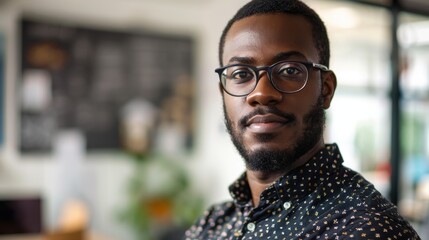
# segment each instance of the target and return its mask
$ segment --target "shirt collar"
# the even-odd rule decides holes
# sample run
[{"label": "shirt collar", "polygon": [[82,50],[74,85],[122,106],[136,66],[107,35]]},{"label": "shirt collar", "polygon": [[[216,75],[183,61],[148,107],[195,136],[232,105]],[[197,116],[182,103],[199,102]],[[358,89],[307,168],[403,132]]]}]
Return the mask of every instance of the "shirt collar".
[{"label": "shirt collar", "polygon": [[[273,200],[280,199],[284,201],[289,201],[307,196],[313,192],[323,182],[328,181],[335,175],[334,173],[343,162],[343,160],[339,151],[337,144],[328,144],[311,158],[305,165],[299,167],[284,175],[262,192],[260,202],[272,202]],[[246,173],[243,173],[236,181],[229,186],[230,193],[234,201],[237,205],[242,206],[250,204],[252,199],[250,188],[247,180]],[[328,164],[332,167],[321,169]]]}]

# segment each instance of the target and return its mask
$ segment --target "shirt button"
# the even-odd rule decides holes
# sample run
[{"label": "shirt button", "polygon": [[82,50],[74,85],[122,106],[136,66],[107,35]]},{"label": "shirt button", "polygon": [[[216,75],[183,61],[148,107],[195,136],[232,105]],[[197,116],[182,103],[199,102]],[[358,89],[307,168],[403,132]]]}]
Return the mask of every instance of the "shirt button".
[{"label": "shirt button", "polygon": [[248,231],[253,232],[254,231],[256,226],[255,225],[255,224],[251,222],[252,223],[247,224],[247,230],[250,230]]},{"label": "shirt button", "polygon": [[285,202],[283,205],[284,209],[287,210],[291,207],[291,203],[289,202]]}]

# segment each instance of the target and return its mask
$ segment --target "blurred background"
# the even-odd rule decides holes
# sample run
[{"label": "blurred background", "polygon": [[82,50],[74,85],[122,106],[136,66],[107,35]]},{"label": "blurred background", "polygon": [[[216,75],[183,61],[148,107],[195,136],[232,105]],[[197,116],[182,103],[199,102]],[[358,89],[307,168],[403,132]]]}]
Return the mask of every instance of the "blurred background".
[{"label": "blurred background", "polygon": [[[218,65],[218,41],[225,24],[247,0],[13,0],[0,0],[0,239],[180,239],[180,235],[208,205],[230,199],[227,187],[245,170],[242,160],[231,144],[223,123],[221,99],[218,90],[218,80],[214,70]],[[331,68],[338,76],[338,89],[328,114],[325,141],[338,143],[347,166],[363,173],[386,197],[399,206],[400,213],[410,220],[423,239],[429,239],[429,57],[429,4],[424,0],[369,0],[365,1],[329,0],[306,0],[320,15],[327,25],[331,43]]]}]

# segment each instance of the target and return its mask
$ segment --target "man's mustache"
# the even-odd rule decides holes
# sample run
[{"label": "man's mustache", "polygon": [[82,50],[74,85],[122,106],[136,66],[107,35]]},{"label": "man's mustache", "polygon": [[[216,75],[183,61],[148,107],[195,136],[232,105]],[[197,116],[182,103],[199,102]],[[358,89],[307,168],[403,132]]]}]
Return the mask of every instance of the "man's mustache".
[{"label": "man's mustache", "polygon": [[252,118],[257,115],[262,115],[271,114],[276,115],[283,118],[287,119],[289,123],[296,120],[296,116],[290,113],[286,113],[281,111],[276,108],[272,107],[259,107],[254,110],[240,119],[239,122],[239,126],[243,127],[247,125],[248,121]]}]

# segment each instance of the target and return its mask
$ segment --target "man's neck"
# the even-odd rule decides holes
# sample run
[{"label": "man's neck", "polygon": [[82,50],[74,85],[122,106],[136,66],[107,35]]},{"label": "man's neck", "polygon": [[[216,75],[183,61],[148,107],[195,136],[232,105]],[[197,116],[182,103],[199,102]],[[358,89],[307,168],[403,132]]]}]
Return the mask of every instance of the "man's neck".
[{"label": "man's neck", "polygon": [[315,146],[302,156],[298,159],[288,168],[278,172],[265,172],[249,170],[246,171],[247,178],[249,185],[251,191],[253,204],[255,207],[259,205],[261,193],[281,177],[289,172],[294,169],[303,165],[309,161],[314,155],[325,146],[322,138]]}]

